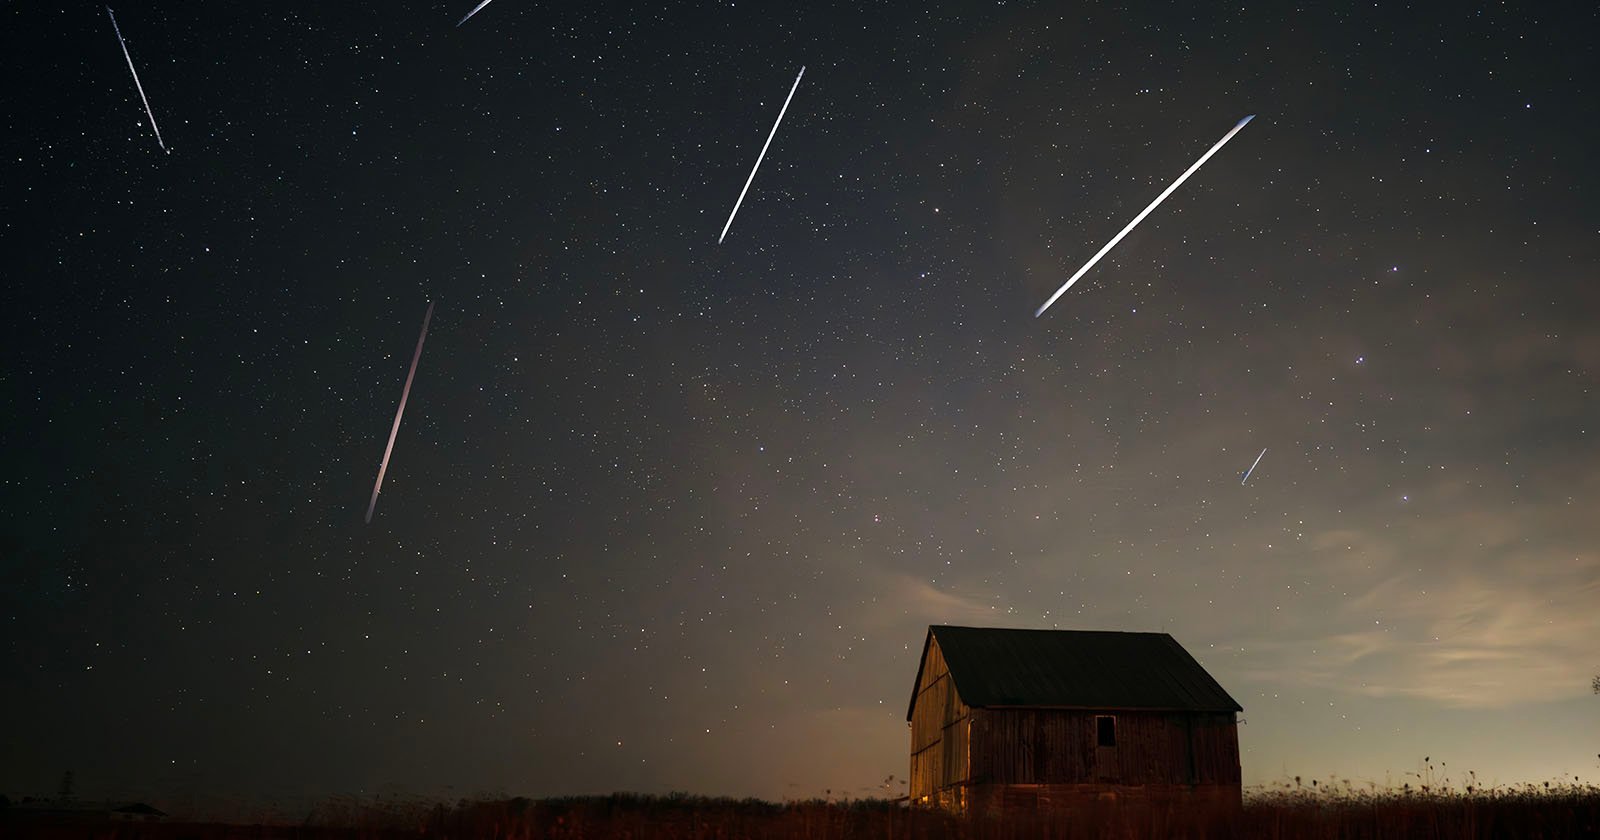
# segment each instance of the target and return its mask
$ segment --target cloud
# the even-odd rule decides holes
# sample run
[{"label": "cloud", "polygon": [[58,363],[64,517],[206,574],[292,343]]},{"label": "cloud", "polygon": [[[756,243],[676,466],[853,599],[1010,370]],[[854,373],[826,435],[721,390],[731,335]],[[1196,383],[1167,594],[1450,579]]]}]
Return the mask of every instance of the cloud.
[{"label": "cloud", "polygon": [[999,602],[940,588],[922,578],[898,572],[880,572],[877,586],[881,593],[877,604],[867,613],[897,623],[909,618],[921,624],[961,624],[978,623],[989,625],[1008,614]]},{"label": "cloud", "polygon": [[1355,629],[1319,638],[1309,633],[1253,642],[1246,649],[1253,664],[1241,670],[1245,677],[1261,681],[1339,690],[1379,697],[1411,697],[1457,708],[1490,708],[1567,699],[1588,690],[1600,628],[1600,558],[1585,556],[1562,558],[1532,552],[1514,557],[1495,572],[1466,568],[1456,573],[1436,573],[1415,569],[1381,578],[1337,607],[1331,624]]}]

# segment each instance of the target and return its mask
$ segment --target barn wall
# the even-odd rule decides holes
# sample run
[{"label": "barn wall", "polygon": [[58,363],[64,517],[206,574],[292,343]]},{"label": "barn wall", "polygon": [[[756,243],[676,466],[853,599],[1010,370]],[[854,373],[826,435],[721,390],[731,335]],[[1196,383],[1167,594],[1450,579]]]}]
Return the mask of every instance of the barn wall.
[{"label": "barn wall", "polygon": [[[1236,728],[1231,714],[1144,712],[1100,712],[1040,709],[978,709],[971,712],[971,778],[973,782],[1006,784],[1239,785],[1240,775]],[[1117,717],[1117,746],[1106,749],[1097,746],[1095,717],[1107,713]]]},{"label": "barn wall", "polygon": [[[961,702],[935,639],[929,644],[916,699],[912,707],[910,793],[914,801],[926,796],[931,797],[968,779],[969,709]],[[946,790],[945,798],[952,794]]]},{"label": "barn wall", "polygon": [[1192,731],[1197,777],[1202,783],[1213,783],[1237,786],[1241,784],[1241,768],[1236,718],[1234,714],[1196,713],[1191,716]]}]

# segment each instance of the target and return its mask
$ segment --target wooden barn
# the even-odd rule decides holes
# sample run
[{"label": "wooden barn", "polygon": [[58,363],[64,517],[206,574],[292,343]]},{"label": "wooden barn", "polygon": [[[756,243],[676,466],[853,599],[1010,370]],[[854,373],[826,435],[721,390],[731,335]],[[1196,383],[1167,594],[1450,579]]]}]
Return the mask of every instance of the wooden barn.
[{"label": "wooden barn", "polygon": [[1091,801],[1147,803],[1176,802],[1197,807],[1238,808],[1242,798],[1236,715],[1242,708],[1171,636],[1164,633],[1031,630],[931,626],[927,634],[907,717],[911,730],[910,801],[964,812],[996,809],[1069,807]]}]

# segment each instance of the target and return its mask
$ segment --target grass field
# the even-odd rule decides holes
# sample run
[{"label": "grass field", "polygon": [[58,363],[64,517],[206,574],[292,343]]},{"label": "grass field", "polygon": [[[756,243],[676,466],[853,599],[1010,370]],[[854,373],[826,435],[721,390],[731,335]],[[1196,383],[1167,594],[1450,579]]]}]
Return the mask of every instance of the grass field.
[{"label": "grass field", "polygon": [[1238,813],[1208,816],[1171,809],[1096,808],[1068,814],[999,814],[963,819],[882,800],[765,802],[676,795],[661,797],[626,794],[560,799],[432,804],[419,801],[383,802],[345,798],[329,800],[297,824],[227,825],[164,822],[131,824],[53,822],[21,818],[14,812],[0,818],[0,837],[113,840],[288,840],[386,840],[402,838],[619,838],[677,840],[805,840],[1011,840],[1015,838],[1307,838],[1600,838],[1600,787],[1571,784],[1452,790],[1362,791],[1348,785],[1286,786],[1251,792]]}]

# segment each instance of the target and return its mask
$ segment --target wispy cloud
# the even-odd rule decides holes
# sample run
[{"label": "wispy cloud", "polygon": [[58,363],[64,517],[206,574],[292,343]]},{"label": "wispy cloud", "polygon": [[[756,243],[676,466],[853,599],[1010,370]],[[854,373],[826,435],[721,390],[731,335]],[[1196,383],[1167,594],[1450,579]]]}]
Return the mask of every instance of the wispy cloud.
[{"label": "wispy cloud", "polygon": [[1003,606],[998,601],[939,587],[925,579],[903,573],[887,572],[882,574],[878,584],[883,594],[877,608],[880,614],[897,622],[908,619],[925,624],[950,623],[956,624],[980,622],[992,625],[1007,614]]},{"label": "wispy cloud", "polygon": [[1488,708],[1565,699],[1584,692],[1595,662],[1600,629],[1600,558],[1585,555],[1564,559],[1522,555],[1495,573],[1469,569],[1454,573],[1427,573],[1417,569],[1387,575],[1340,604],[1331,623],[1353,629],[1329,636],[1293,633],[1247,645],[1251,665],[1241,670],[1242,675],[1260,681],[1314,686],[1374,696],[1403,696],[1433,701],[1447,706]]}]

